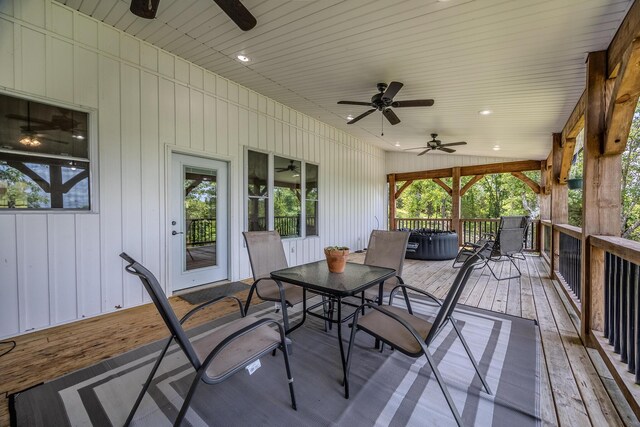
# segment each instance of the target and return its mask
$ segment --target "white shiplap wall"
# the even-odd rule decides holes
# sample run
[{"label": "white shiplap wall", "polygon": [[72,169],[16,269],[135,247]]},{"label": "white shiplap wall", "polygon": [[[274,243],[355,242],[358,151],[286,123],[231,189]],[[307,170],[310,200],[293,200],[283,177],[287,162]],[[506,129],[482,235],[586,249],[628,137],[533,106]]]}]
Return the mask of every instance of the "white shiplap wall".
[{"label": "white shiplap wall", "polygon": [[230,191],[231,279],[250,277],[248,258],[241,239],[244,207],[243,186],[243,149],[248,146],[320,164],[320,237],[284,241],[290,266],[322,258],[321,248],[329,244],[344,244],[356,249],[365,246],[371,229],[384,223],[384,152],[314,119],[51,0],[0,0],[0,91],[91,111],[97,128],[97,167],[94,182],[99,210],[91,213],[0,212],[0,338],[140,304],[147,299],[134,277],[124,273],[118,254],[124,250],[137,257],[159,276],[164,287],[171,292],[166,282],[166,171],[168,147],[225,160],[230,162]]},{"label": "white shiplap wall", "polygon": [[429,170],[445,168],[490,164],[520,160],[524,159],[507,158],[455,155],[428,153],[422,156],[418,156],[414,153],[387,152],[385,158],[385,174],[409,172]]}]

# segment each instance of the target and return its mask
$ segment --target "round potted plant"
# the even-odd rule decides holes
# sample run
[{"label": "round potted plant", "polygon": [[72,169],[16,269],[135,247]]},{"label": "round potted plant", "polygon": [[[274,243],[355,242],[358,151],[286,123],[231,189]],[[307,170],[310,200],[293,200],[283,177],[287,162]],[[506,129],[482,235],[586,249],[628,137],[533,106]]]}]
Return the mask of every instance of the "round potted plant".
[{"label": "round potted plant", "polygon": [[349,251],[349,247],[337,246],[331,246],[324,248],[324,250],[328,266],[330,272],[336,273],[340,273],[344,272]]}]

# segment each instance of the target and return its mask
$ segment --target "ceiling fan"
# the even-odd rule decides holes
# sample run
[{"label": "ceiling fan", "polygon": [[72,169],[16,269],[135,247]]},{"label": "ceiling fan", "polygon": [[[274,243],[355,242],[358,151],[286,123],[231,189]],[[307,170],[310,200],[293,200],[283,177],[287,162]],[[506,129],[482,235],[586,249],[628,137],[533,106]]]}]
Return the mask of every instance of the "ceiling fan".
[{"label": "ceiling fan", "polygon": [[275,171],[278,173],[289,171],[293,172],[294,174],[297,173],[299,174],[300,172],[297,166],[295,165],[293,160],[290,160],[290,164],[285,167],[276,168]]},{"label": "ceiling fan", "polygon": [[372,97],[370,102],[344,101],[339,101],[338,104],[355,105],[370,106],[371,109],[347,122],[347,124],[353,124],[377,110],[381,111],[385,118],[393,125],[400,123],[400,120],[391,108],[416,107],[426,107],[434,105],[434,100],[430,99],[419,100],[393,101],[396,95],[403,86],[401,82],[392,81],[388,86],[386,83],[378,83],[377,88],[379,92]]},{"label": "ceiling fan", "polygon": [[[248,31],[255,27],[257,22],[255,18],[239,0],[213,0],[243,31]],[[155,18],[158,8],[159,0],[131,0],[130,11],[134,14],[142,18],[151,19]]]},{"label": "ceiling fan", "polygon": [[466,145],[467,143],[463,141],[451,143],[442,144],[442,142],[436,139],[439,134],[431,133],[432,140],[427,142],[427,147],[417,147],[413,148],[405,149],[405,151],[412,150],[423,150],[417,155],[421,156],[432,150],[438,150],[443,151],[447,153],[452,153],[456,151],[456,150],[447,147],[453,146]]}]

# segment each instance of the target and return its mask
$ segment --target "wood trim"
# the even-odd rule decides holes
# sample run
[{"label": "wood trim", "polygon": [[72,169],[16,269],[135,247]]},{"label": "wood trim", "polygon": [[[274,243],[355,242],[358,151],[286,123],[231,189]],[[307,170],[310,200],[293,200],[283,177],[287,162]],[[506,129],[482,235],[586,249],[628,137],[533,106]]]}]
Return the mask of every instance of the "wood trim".
[{"label": "wood trim", "polygon": [[433,182],[434,182],[437,184],[445,191],[451,196],[452,194],[452,189],[448,186],[439,178],[433,178]]},{"label": "wood trim", "polygon": [[515,177],[525,183],[534,193],[539,194],[540,194],[540,185],[521,172],[511,172],[511,175]]},{"label": "wood trim", "polygon": [[396,200],[395,196],[396,180],[396,176],[393,174],[388,175],[389,204],[389,226],[392,230],[396,230]]},{"label": "wood trim", "polygon": [[395,193],[393,198],[398,199],[404,190],[405,191],[413,182],[413,180],[408,180],[410,181],[406,181]]},{"label": "wood trim", "polygon": [[464,195],[468,190],[485,176],[486,175],[482,174],[480,175],[475,175],[471,180],[466,183],[460,191],[460,196],[464,196]]},{"label": "wood trim", "polygon": [[[490,164],[470,166],[460,167],[460,176],[469,176],[502,173],[520,172],[538,170],[541,168],[542,162],[539,160],[525,160]],[[424,179],[445,178],[453,176],[453,168],[438,169],[394,174],[396,181],[402,181]]]},{"label": "wood trim", "polygon": [[575,106],[564,127],[562,131],[562,139],[563,143],[568,139],[577,137],[581,130],[584,126],[585,117],[586,101],[586,91],[584,91]]},{"label": "wood trim", "polygon": [[576,227],[568,224],[553,224],[553,230],[555,230],[580,240],[581,238],[582,240],[582,230],[580,227]]},{"label": "wood trim", "polygon": [[640,93],[640,39],[635,39],[626,50],[620,65],[620,69],[615,82],[607,110],[604,144],[602,151],[603,155],[615,155],[624,152],[626,146],[633,117]]},{"label": "wood trim", "polygon": [[640,37],[640,2],[634,1],[631,7],[622,22],[607,49],[607,77],[612,79],[616,77],[625,53],[627,49],[636,38]]},{"label": "wood trim", "polygon": [[640,243],[620,237],[610,236],[593,235],[589,237],[589,244],[635,264],[640,265]]}]

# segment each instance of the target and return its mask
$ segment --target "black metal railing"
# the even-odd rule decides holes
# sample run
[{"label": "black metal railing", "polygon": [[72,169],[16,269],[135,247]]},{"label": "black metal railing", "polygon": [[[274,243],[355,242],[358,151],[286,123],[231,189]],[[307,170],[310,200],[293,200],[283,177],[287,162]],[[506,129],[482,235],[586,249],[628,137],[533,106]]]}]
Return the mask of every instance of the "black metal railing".
[{"label": "black metal railing", "polygon": [[559,246],[558,271],[579,302],[581,289],[581,273],[580,269],[581,259],[581,248],[582,244],[581,240],[573,236],[560,232]]},{"label": "black metal railing", "polygon": [[216,222],[215,218],[202,218],[200,219],[191,219],[187,220],[188,227],[186,235],[186,244],[190,247],[209,245],[216,242]]},{"label": "black metal railing", "polygon": [[550,261],[551,257],[552,227],[550,224],[542,224],[541,232],[543,233],[542,239],[542,243],[543,247],[541,249]]},{"label": "black metal railing", "polygon": [[[485,219],[461,219],[462,239],[463,242],[476,242],[488,234],[496,235],[499,225],[500,219],[494,218],[489,218]],[[524,238],[524,250],[529,251],[539,251],[538,244],[539,220],[532,220],[530,223]]]},{"label": "black metal railing", "polygon": [[629,372],[635,373],[635,383],[640,384],[640,356],[640,333],[638,308],[640,292],[640,273],[638,265],[605,251],[604,324],[604,336],[613,347],[615,353],[619,354],[622,362],[627,363]]},{"label": "black metal railing", "polygon": [[396,218],[396,229],[408,229],[412,230],[421,229],[430,229],[434,230],[447,231],[451,230],[451,219],[447,218]]}]

